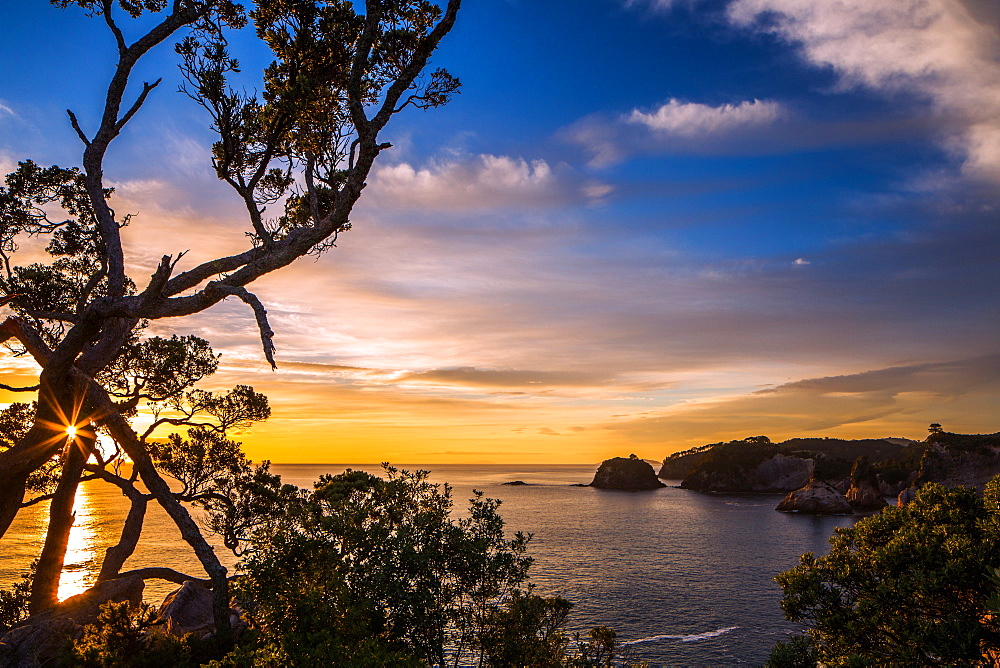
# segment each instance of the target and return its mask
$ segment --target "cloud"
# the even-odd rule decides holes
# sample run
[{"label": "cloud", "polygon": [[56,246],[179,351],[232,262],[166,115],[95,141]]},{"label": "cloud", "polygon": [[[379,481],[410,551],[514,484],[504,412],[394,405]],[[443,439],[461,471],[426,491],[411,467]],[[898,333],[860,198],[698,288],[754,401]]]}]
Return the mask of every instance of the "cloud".
[{"label": "cloud", "polygon": [[13,108],[8,105],[1,100],[0,101],[0,117],[7,116],[17,117],[17,115]]},{"label": "cloud", "polygon": [[657,441],[671,443],[670,451],[714,441],[736,438],[756,433],[766,433],[776,440],[808,435],[855,437],[859,433],[882,437],[901,436],[920,438],[921,434],[913,432],[913,425],[939,422],[955,432],[994,432],[998,427],[988,407],[1000,398],[1000,353],[946,362],[917,363],[836,376],[800,380],[746,394],[704,402],[693,402],[679,405],[653,416],[606,424],[606,428],[640,442]]},{"label": "cloud", "polygon": [[376,167],[370,180],[370,203],[383,208],[461,211],[477,211],[501,208],[524,207],[546,207],[579,202],[599,200],[611,192],[610,186],[583,179],[566,166],[553,167],[546,160],[534,160],[498,155],[483,154],[474,156],[462,155],[434,161],[418,168],[406,162]]},{"label": "cloud", "polygon": [[785,116],[785,109],[778,102],[753,100],[742,102],[736,105],[726,104],[714,107],[699,103],[684,103],[672,98],[669,102],[650,113],[635,110],[625,118],[627,122],[644,125],[657,134],[677,136],[687,138],[703,138],[759,126],[768,125]]},{"label": "cloud", "polygon": [[602,374],[595,373],[512,370],[480,369],[473,367],[461,367],[408,373],[401,377],[400,381],[417,381],[425,383],[442,383],[453,385],[479,387],[525,387],[576,386],[589,386],[607,382],[608,378]]},{"label": "cloud", "polygon": [[1000,182],[1000,31],[995,10],[976,0],[842,0],[838,2],[813,2],[809,0],[735,0],[729,7],[728,16],[737,25],[773,33],[798,46],[806,60],[818,66],[833,69],[844,87],[862,87],[890,93],[901,92],[915,93],[929,101],[940,117],[939,122],[951,147],[964,156],[966,173]]},{"label": "cloud", "polygon": [[582,119],[560,133],[570,142],[583,146],[592,156],[590,162],[591,166],[602,166],[620,161],[628,155],[655,152],[687,152],[744,151],[749,138],[761,133],[770,136],[767,128],[775,128],[791,118],[788,111],[780,102],[755,100],[713,106],[696,102],[683,102],[673,99],[651,111],[633,110],[629,113],[612,118],[596,115]]}]

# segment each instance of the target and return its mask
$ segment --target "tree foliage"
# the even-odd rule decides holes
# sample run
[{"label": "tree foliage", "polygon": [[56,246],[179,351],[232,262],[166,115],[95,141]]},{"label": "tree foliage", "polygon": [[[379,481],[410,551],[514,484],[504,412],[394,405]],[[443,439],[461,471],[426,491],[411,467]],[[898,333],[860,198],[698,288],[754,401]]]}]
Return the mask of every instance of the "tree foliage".
[{"label": "tree foliage", "polygon": [[[828,556],[803,555],[798,566],[776,577],[783,590],[782,608],[789,620],[807,623],[808,644],[821,662],[831,665],[916,665],[975,664],[1000,647],[1000,623],[987,612],[990,568],[1000,563],[1000,477],[989,484],[983,499],[974,490],[929,484],[919,490],[914,501],[902,507],[890,507],[847,528],[836,529]],[[804,649],[801,640],[784,649],[785,654]]]},{"label": "tree foliage", "polygon": [[241,566],[240,596],[254,603],[249,613],[253,628],[260,634],[261,650],[272,656],[286,656],[289,663],[315,662],[319,657],[351,663],[354,649],[370,650],[362,641],[376,638],[388,651],[442,666],[448,650],[467,649],[496,607],[525,581],[531,560],[524,554],[529,537],[519,534],[508,540],[496,510],[498,502],[478,496],[472,500],[467,517],[453,520],[450,490],[428,483],[424,472],[408,473],[389,468],[385,479],[355,470],[321,478],[314,490],[274,525],[255,536]]},{"label": "tree foliage", "polygon": [[621,655],[613,630],[601,626],[573,644],[564,627],[573,604],[560,597],[538,597],[527,583],[531,559],[525,552],[531,536],[518,533],[506,537],[496,501],[476,493],[464,514],[455,516],[450,487],[428,483],[426,472],[404,472],[385,465],[385,478],[354,470],[319,479],[313,491],[285,497],[281,502],[282,513],[270,513],[271,520],[248,535],[235,592],[245,607],[250,629],[249,641],[229,656],[227,666],[344,665],[612,666]]}]

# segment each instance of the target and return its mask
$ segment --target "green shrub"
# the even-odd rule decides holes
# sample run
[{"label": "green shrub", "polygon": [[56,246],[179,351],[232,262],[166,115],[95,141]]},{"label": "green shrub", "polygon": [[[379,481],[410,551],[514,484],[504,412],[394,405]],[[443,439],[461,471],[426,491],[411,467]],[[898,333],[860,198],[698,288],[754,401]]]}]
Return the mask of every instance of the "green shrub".
[{"label": "green shrub", "polygon": [[[817,558],[811,553],[803,555],[798,566],[776,577],[783,590],[782,606],[789,620],[807,623],[809,640],[820,662],[832,665],[898,665],[975,664],[1000,647],[1000,623],[988,614],[987,599],[992,590],[988,569],[1000,562],[1000,477],[988,484],[984,499],[973,490],[929,484],[921,488],[912,504],[884,509],[881,513],[858,521],[853,527],[835,529],[829,555]],[[781,649],[779,655],[789,656],[803,649],[799,644]]]}]

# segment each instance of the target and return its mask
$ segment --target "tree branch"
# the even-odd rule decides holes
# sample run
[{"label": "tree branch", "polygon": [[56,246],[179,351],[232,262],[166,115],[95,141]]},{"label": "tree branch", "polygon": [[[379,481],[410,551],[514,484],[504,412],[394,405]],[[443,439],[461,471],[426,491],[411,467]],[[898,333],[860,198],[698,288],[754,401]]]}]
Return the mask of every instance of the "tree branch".
[{"label": "tree branch", "polygon": [[274,357],[275,348],[272,340],[274,335],[267,320],[267,312],[258,297],[243,287],[235,287],[217,283],[213,283],[206,289],[218,290],[228,295],[233,295],[238,297],[253,309],[259,330],[264,354],[272,369],[276,371],[277,367]]},{"label": "tree branch", "polygon": [[37,333],[26,326],[20,318],[13,316],[8,316],[0,326],[0,342],[13,338],[24,346],[40,366],[44,367],[53,353]]},{"label": "tree branch", "polygon": [[120,132],[121,130],[141,107],[150,91],[157,87],[162,80],[162,77],[151,84],[144,82],[142,91],[133,105],[119,121],[116,125],[116,131]]},{"label": "tree branch", "polygon": [[120,55],[125,53],[128,47],[121,31],[113,19],[111,15],[113,4],[112,0],[104,0],[103,5],[103,15],[106,23],[109,27],[115,37]]},{"label": "tree branch", "polygon": [[191,581],[208,589],[213,589],[213,584],[211,580],[193,577],[172,569],[164,567],[147,567],[132,570],[120,573],[116,577],[116,579],[127,577],[135,577],[143,579],[160,579],[183,585],[184,582]]},{"label": "tree branch", "polygon": [[26,392],[37,391],[41,386],[37,384],[33,386],[27,387],[14,387],[1,383],[0,384],[0,390],[4,390],[10,392]]},{"label": "tree branch", "polygon": [[89,146],[91,142],[82,130],[77,118],[72,110],[66,109],[67,113],[71,121],[71,125],[76,132],[79,138],[81,139],[85,146]]}]

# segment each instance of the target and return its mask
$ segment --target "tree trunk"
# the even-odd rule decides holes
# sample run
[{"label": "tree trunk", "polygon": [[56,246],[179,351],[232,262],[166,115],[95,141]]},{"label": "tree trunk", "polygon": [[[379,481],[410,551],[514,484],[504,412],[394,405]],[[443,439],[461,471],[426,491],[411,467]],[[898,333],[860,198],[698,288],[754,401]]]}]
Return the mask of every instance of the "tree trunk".
[{"label": "tree trunk", "polygon": [[49,522],[46,537],[33,580],[29,606],[30,613],[34,614],[55,606],[58,601],[58,586],[74,518],[73,506],[82,471],[96,444],[96,434],[91,428],[79,432],[69,443],[60,478],[50,505]]},{"label": "tree trunk", "polygon": [[4,535],[19,511],[24,500],[27,477],[34,468],[14,467],[7,468],[6,463],[0,459],[0,497],[0,539]]},{"label": "tree trunk", "polygon": [[127,560],[134,552],[140,538],[149,497],[133,489],[132,493],[126,493],[131,500],[130,509],[122,529],[119,542],[115,545],[108,548],[97,579],[99,582],[117,577],[121,569]]},{"label": "tree trunk", "polygon": [[128,453],[138,471],[143,482],[174,522],[180,531],[183,538],[192,548],[212,582],[213,598],[213,611],[217,638],[225,645],[232,641],[232,632],[230,622],[230,606],[227,570],[218,559],[213,549],[204,538],[198,526],[186,509],[173,495],[166,482],[155,469],[147,452],[143,448],[139,457],[132,453]]},{"label": "tree trunk", "polygon": [[23,503],[27,480],[30,475],[59,453],[66,443],[66,427],[86,421],[86,416],[92,414],[85,400],[85,380],[78,377],[49,375],[47,368],[40,377],[41,383],[34,422],[28,433],[12,447],[0,453],[0,539],[5,534]]},{"label": "tree trunk", "polygon": [[[11,448],[0,453],[0,539],[4,535],[19,511],[24,500],[27,480],[29,476],[56,455],[64,445],[66,436],[64,431],[56,431],[49,426],[50,422],[36,417],[35,423],[26,435]],[[41,411],[41,401],[38,409]]]},{"label": "tree trunk", "polygon": [[[145,486],[178,527],[182,537],[192,548],[212,582],[213,600],[213,611],[217,637],[224,646],[232,642],[232,631],[229,616],[230,605],[227,569],[222,565],[213,549],[204,538],[198,526],[186,509],[174,496],[167,483],[158,473],[147,451],[127,422],[119,413],[108,410],[102,423],[107,427],[129,457]],[[106,393],[103,399],[109,403]]]}]

